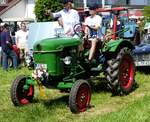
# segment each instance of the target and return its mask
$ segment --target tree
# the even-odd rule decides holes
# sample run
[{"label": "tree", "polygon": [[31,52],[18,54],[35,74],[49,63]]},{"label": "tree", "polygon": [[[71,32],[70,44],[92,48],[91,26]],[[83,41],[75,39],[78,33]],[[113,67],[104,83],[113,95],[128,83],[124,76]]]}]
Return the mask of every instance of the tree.
[{"label": "tree", "polygon": [[145,6],[143,12],[144,16],[147,21],[150,21],[150,6]]},{"label": "tree", "polygon": [[63,4],[58,0],[37,0],[35,6],[35,12],[36,18],[38,22],[43,22],[52,20],[53,19],[49,16],[46,16],[44,13],[46,12],[44,11],[50,9],[54,12],[61,10],[63,8]]}]

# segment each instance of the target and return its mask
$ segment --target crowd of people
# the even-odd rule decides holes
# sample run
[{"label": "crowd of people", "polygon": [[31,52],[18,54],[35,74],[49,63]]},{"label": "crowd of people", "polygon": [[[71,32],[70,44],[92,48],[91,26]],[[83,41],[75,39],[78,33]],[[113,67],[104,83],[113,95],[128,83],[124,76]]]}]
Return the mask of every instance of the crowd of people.
[{"label": "crowd of people", "polygon": [[9,26],[6,22],[5,24],[1,19],[0,24],[0,38],[1,54],[1,60],[2,66],[5,71],[8,71],[9,66],[8,61],[10,59],[11,59],[14,69],[19,69],[17,68],[23,65],[25,65],[25,55],[28,51],[27,44],[28,44],[27,39],[28,41],[28,32],[26,28],[26,25],[23,21],[20,25],[20,29],[15,33],[15,36],[11,34]]}]

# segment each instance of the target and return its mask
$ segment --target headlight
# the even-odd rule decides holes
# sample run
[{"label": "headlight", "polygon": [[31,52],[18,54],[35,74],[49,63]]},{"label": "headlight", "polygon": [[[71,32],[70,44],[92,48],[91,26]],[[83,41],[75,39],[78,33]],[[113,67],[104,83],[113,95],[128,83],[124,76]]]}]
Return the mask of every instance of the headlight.
[{"label": "headlight", "polygon": [[66,65],[70,65],[71,63],[71,57],[70,56],[66,56],[63,60]]}]

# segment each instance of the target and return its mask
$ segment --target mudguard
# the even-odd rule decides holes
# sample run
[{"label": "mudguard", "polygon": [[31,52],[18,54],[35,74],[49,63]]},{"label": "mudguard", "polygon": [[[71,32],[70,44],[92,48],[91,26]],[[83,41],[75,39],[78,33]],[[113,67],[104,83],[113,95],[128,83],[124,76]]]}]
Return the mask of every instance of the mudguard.
[{"label": "mudguard", "polygon": [[134,47],[132,43],[130,41],[122,39],[117,39],[119,40],[111,40],[105,44],[104,49],[103,47],[102,52],[115,52],[119,50],[124,47],[129,47],[130,49],[134,49]]}]

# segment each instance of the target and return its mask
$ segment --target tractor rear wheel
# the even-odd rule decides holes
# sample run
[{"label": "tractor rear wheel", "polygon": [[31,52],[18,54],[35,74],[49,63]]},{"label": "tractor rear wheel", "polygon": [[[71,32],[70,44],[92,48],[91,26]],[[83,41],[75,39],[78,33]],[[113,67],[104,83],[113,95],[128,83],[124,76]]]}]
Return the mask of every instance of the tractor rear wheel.
[{"label": "tractor rear wheel", "polygon": [[32,85],[31,84],[27,90],[23,88],[25,87],[24,86],[26,82],[27,77],[23,75],[19,75],[14,81],[12,84],[11,89],[11,99],[13,103],[15,106],[19,106],[29,104],[32,100],[34,96],[34,86]]},{"label": "tractor rear wheel", "polygon": [[69,105],[71,112],[76,113],[82,112],[86,111],[90,104],[91,96],[91,88],[88,82],[84,80],[79,80],[75,82],[71,89],[69,97]]},{"label": "tractor rear wheel", "polygon": [[132,91],[135,80],[134,81],[135,75],[135,66],[133,58],[131,54],[131,50],[129,48],[125,47],[126,48],[121,49],[119,53],[117,54],[116,58],[111,59],[107,61],[107,65],[108,65],[106,69],[106,78],[108,82],[110,87],[111,87],[112,91],[116,93],[116,92],[122,94],[127,94]]}]

